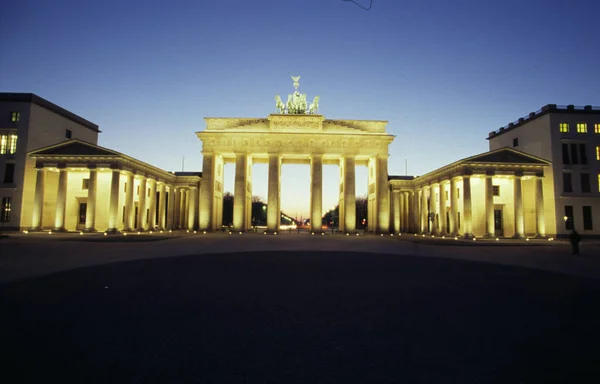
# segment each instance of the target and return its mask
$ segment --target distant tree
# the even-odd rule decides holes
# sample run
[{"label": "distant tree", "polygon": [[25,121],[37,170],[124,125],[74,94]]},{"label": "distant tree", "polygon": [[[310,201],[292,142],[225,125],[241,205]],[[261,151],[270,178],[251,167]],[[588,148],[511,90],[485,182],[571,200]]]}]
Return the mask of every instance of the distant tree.
[{"label": "distant tree", "polygon": [[331,227],[337,227],[339,224],[339,203],[335,208],[328,211],[323,215],[322,224]]},{"label": "distant tree", "polygon": [[361,196],[356,198],[356,227],[361,229],[365,227],[365,224],[368,217],[368,198],[365,196]]},{"label": "distant tree", "polygon": [[263,202],[262,197],[258,196],[252,196],[252,208],[251,213],[252,217],[251,218],[252,225],[261,226],[266,225],[267,216],[266,211],[267,205]]},{"label": "distant tree", "polygon": [[370,0],[369,6],[367,7],[364,6],[355,0],[343,0],[341,1],[351,2],[355,4],[359,7],[365,10],[370,10],[372,6],[373,2],[373,0]]},{"label": "distant tree", "polygon": [[229,192],[225,192],[223,196],[223,211],[222,209],[223,217],[223,225],[232,225],[233,221],[233,206],[234,198],[233,194]]}]

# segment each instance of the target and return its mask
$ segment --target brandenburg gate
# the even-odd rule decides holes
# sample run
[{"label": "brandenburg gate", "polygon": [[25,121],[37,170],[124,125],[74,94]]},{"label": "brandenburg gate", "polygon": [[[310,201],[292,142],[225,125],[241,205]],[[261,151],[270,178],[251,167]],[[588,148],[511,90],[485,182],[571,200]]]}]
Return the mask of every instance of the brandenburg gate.
[{"label": "brandenburg gate", "polygon": [[200,230],[214,231],[222,227],[224,163],[235,163],[235,176],[233,226],[236,231],[246,231],[251,227],[252,167],[253,163],[268,163],[267,231],[278,232],[280,224],[280,189],[282,164],[310,164],[310,213],[311,231],[321,232],[323,168],[324,164],[339,165],[340,173],[339,202],[339,231],[352,232],[356,230],[355,185],[355,166],[368,166],[368,230],[374,232],[388,232],[390,223],[390,192],[388,182],[388,147],[395,137],[386,132],[387,121],[361,120],[331,120],[318,113],[318,95],[307,108],[306,95],[298,92],[298,77],[293,77],[295,92],[289,95],[285,105],[277,95],[276,100],[277,113],[264,118],[205,118],[206,129],[196,134],[203,144],[203,163],[200,195],[199,224]]}]

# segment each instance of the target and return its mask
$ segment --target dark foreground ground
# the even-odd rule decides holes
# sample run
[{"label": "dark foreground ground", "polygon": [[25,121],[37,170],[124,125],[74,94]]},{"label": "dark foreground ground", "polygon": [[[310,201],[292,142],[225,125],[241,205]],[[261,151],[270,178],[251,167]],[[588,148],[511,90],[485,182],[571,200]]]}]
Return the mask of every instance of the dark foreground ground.
[{"label": "dark foreground ground", "polygon": [[600,281],[518,268],[454,260],[379,254],[287,251],[193,256],[119,263],[76,270],[0,286],[0,382],[7,383],[156,383],[489,383],[600,383]]}]

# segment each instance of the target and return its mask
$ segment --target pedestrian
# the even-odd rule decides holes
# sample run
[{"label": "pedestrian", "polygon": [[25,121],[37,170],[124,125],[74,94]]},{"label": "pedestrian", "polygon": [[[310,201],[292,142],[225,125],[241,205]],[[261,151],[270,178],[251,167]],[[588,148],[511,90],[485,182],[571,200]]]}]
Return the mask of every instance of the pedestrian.
[{"label": "pedestrian", "polygon": [[581,237],[577,231],[573,229],[572,233],[570,234],[569,238],[572,248],[572,254],[575,255],[579,255],[579,244],[581,240]]}]

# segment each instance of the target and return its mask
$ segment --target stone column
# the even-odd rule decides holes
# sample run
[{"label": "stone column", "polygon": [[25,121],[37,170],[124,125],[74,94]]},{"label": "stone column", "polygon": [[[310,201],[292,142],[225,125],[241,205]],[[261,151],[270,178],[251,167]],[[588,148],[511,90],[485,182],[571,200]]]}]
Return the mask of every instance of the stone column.
[{"label": "stone column", "polygon": [[180,209],[181,203],[181,188],[179,187],[175,187],[174,186],[172,195],[173,205],[173,216],[172,229],[180,229],[180,217],[181,213]]},{"label": "stone column", "polygon": [[166,187],[164,182],[160,182],[159,185],[159,193],[158,216],[158,226],[160,230],[161,230],[165,229],[166,225],[165,203],[166,197]]},{"label": "stone column", "polygon": [[196,201],[197,201],[196,197],[197,187],[193,186],[189,188],[189,194],[187,202],[188,208],[187,226],[189,230],[195,230],[196,208]]},{"label": "stone column", "polygon": [[134,195],[135,185],[134,180],[133,173],[129,172],[127,173],[126,184],[125,209],[125,230],[130,231],[135,229],[135,225],[134,218],[135,220],[134,211],[135,213]]},{"label": "stone column", "polygon": [[33,212],[32,219],[32,230],[38,230],[42,229],[43,215],[44,193],[44,189],[45,183],[46,173],[44,168],[37,168],[36,173],[36,182]]},{"label": "stone column", "polygon": [[538,174],[536,177],[536,225],[537,233],[538,237],[545,237],[546,235],[545,221],[544,212],[543,187],[543,175]]},{"label": "stone column", "polygon": [[144,230],[146,222],[146,203],[147,189],[146,185],[147,181],[145,176],[141,176],[140,178],[139,191],[140,189],[138,200],[138,207],[137,228],[139,231]]},{"label": "stone column", "polygon": [[87,201],[86,215],[85,230],[87,232],[91,232],[95,231],[95,220],[96,206],[97,184],[97,171],[94,167],[89,170],[88,194]]},{"label": "stone column", "polygon": [[409,228],[410,226],[409,231],[416,233],[418,232],[418,215],[419,215],[417,207],[417,201],[418,197],[416,196],[415,192],[411,191],[408,195],[410,200],[409,205],[410,216],[411,218]]},{"label": "stone column", "polygon": [[169,191],[168,206],[166,220],[166,225],[165,229],[171,230],[174,229],[173,225],[174,221],[174,217],[175,211],[174,213],[175,201],[175,197],[176,195],[174,191],[176,189],[171,185],[169,185]]},{"label": "stone column", "polygon": [[514,238],[524,238],[524,216],[522,194],[522,173],[516,172],[514,178],[514,207],[515,227],[515,231]]},{"label": "stone column", "polygon": [[423,186],[421,190],[420,209],[421,218],[420,216],[421,226],[421,232],[426,234],[427,230],[427,219],[428,221],[427,214],[427,187]]},{"label": "stone column", "polygon": [[[355,156],[346,156],[344,159],[344,231],[347,233],[356,232],[356,200],[355,177]],[[322,199],[322,164],[319,171],[321,180],[318,185],[319,193],[319,199]],[[321,213],[319,213],[319,231],[321,228]],[[319,208],[319,212],[321,212],[321,208]],[[321,206],[322,202],[318,204]]]},{"label": "stone column", "polygon": [[456,236],[459,230],[457,225],[458,207],[458,201],[456,180],[453,177],[450,182],[450,226],[449,233],[454,236]]},{"label": "stone column", "polygon": [[156,198],[156,190],[157,184],[156,186],[157,180],[152,178],[150,181],[150,188],[148,206],[148,215],[149,215],[146,229],[155,230],[156,224],[156,207],[157,203]]},{"label": "stone column", "polygon": [[406,214],[406,227],[405,232],[416,232],[415,227],[415,223],[417,222],[416,217],[417,211],[414,205],[414,192],[405,192],[404,206]]},{"label": "stone column", "polygon": [[[215,176],[215,154],[211,153],[203,153],[203,169],[202,178],[200,186],[200,194],[203,198],[200,200],[199,215],[199,225],[201,230],[206,230],[211,231],[216,229],[216,223],[213,219],[215,206],[214,202]],[[174,225],[177,226],[178,220],[177,209],[178,205],[175,203],[175,216]],[[173,198],[177,195],[175,192]]]},{"label": "stone column", "polygon": [[281,155],[277,154],[269,154],[268,194],[267,211],[267,230],[270,232],[275,232],[279,230],[280,218],[280,188],[281,166]]},{"label": "stone column", "polygon": [[473,238],[472,227],[472,212],[471,189],[471,175],[467,175],[463,177],[463,199],[464,221],[464,228],[465,226],[464,237],[467,238]]},{"label": "stone column", "polygon": [[388,155],[381,155],[376,158],[378,163],[377,170],[377,215],[378,215],[377,219],[378,223],[377,230],[380,233],[389,233],[390,215],[390,202],[388,176]]},{"label": "stone column", "polygon": [[441,235],[444,235],[448,233],[448,229],[446,225],[446,219],[447,213],[446,204],[447,206],[446,199],[446,192],[444,184],[441,180],[439,186],[439,230]]},{"label": "stone column", "polygon": [[[322,154],[313,154],[311,160],[311,218],[311,231],[316,232],[322,232]],[[350,229],[348,225],[350,221],[348,217],[350,214],[350,210],[348,207],[352,205],[349,201],[345,201],[346,206],[345,219],[345,225],[347,233]],[[348,186],[345,186],[345,190],[349,190]],[[348,196],[346,193],[344,197]],[[348,172],[347,168],[345,172]]]},{"label": "stone column", "polygon": [[56,206],[55,220],[54,231],[65,231],[65,221],[66,203],[66,199],[68,179],[68,170],[63,167],[58,171],[60,172],[59,176]]},{"label": "stone column", "polygon": [[110,197],[109,204],[108,227],[108,232],[114,233],[118,232],[118,204],[119,200],[120,178],[120,170],[114,168],[111,173]]},{"label": "stone column", "polygon": [[234,189],[233,223],[234,231],[246,231],[247,215],[247,181],[248,154],[236,154],[235,184]]},{"label": "stone column", "polygon": [[393,201],[393,214],[394,228],[394,232],[399,233],[403,231],[402,223],[403,223],[402,216],[403,218],[403,209],[401,209],[403,201],[400,191],[392,191]]},{"label": "stone column", "polygon": [[485,188],[485,198],[486,220],[486,233],[485,237],[492,238],[490,237],[495,237],[494,213],[493,192],[493,174],[487,174],[485,179],[486,183]]},{"label": "stone column", "polygon": [[179,209],[180,213],[179,220],[179,228],[182,229],[186,229],[186,225],[187,211],[188,201],[187,188],[181,188],[180,197],[180,204]]}]

